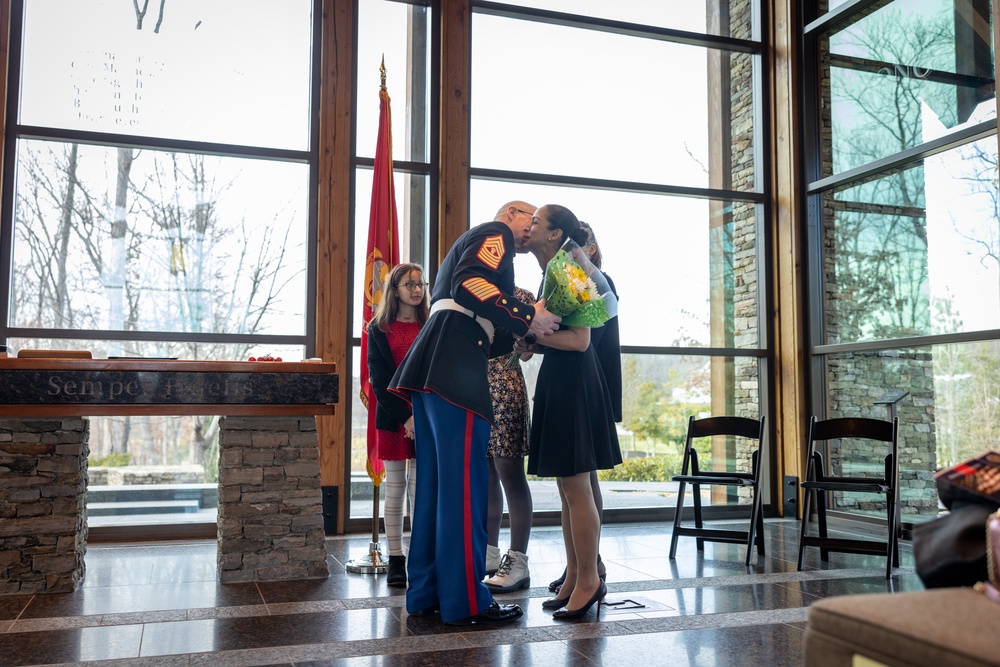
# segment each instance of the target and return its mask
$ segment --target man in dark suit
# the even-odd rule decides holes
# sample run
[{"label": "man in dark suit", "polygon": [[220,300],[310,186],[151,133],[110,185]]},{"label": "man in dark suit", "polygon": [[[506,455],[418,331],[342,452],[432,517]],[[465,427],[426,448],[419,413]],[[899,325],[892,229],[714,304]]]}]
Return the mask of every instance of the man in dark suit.
[{"label": "man in dark suit", "polygon": [[513,258],[529,237],[534,207],[519,200],[503,205],[493,221],[472,228],[455,242],[438,271],[432,296],[431,315],[390,383],[390,388],[412,401],[418,469],[416,496],[408,562],[407,610],[411,615],[439,612],[444,623],[459,625],[506,622],[522,616],[520,606],[497,604],[484,584],[488,471],[486,452],[493,412],[487,373],[493,329],[501,326],[517,336],[533,335],[539,338],[556,330],[560,318],[547,310],[543,301],[531,306],[515,299]]}]

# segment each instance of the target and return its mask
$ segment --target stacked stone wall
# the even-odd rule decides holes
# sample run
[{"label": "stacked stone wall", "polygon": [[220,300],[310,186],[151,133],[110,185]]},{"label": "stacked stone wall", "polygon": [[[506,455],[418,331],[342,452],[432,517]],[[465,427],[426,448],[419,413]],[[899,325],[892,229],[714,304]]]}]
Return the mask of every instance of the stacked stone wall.
[{"label": "stacked stone wall", "polygon": [[107,486],[178,484],[191,484],[206,483],[204,466],[195,464],[190,465],[156,466],[94,466],[89,469],[89,480],[91,486]]},{"label": "stacked stone wall", "polygon": [[314,418],[283,418],[275,417],[247,418],[225,417],[220,422],[219,500],[218,527],[219,540],[218,573],[222,582],[325,578],[329,575],[323,522],[319,467],[318,440]]},{"label": "stacked stone wall", "polygon": [[84,578],[87,534],[86,500],[89,424],[84,418],[60,419],[0,419],[0,594],[31,594],[72,592]]},{"label": "stacked stone wall", "polygon": [[[751,350],[760,346],[758,275],[758,241],[767,237],[756,213],[756,206],[748,203],[734,203],[732,207],[733,238],[732,242],[733,300],[733,344],[735,348]],[[756,138],[755,126],[756,114],[754,94],[754,59],[747,54],[732,53],[729,57],[730,100],[731,118],[731,170],[732,190],[753,191],[756,186],[757,172],[755,144]],[[757,357],[735,357],[734,362],[734,385],[732,392],[736,414],[756,419],[760,413],[760,368]],[[733,0],[730,4],[730,27],[733,38],[752,39],[754,3],[749,0]],[[738,439],[736,443],[736,468],[750,471],[752,452],[757,444]],[[738,502],[750,503],[753,495],[750,489],[739,488]]]}]

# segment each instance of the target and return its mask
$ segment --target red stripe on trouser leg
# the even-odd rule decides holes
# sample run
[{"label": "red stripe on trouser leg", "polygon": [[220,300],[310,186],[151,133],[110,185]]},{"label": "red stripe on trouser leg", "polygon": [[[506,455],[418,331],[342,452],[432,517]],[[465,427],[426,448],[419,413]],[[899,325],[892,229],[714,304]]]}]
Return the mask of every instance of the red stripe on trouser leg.
[{"label": "red stripe on trouser leg", "polygon": [[470,615],[478,614],[478,605],[476,591],[477,582],[475,576],[473,541],[471,472],[471,462],[473,435],[473,430],[475,414],[467,410],[464,440],[463,481],[464,500],[463,505],[463,533],[464,555],[466,566],[467,586],[469,601]]}]

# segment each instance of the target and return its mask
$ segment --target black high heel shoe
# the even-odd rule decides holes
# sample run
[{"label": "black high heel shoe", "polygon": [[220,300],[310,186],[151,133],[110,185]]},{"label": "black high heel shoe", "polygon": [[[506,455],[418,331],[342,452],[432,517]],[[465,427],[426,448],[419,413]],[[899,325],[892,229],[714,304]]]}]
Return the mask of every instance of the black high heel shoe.
[{"label": "black high heel shoe", "polygon": [[569,600],[569,596],[563,598],[555,597],[544,600],[542,604],[543,609],[552,610],[556,610],[564,607]]},{"label": "black high heel shoe", "polygon": [[549,583],[548,588],[550,592],[558,593],[561,587],[564,582],[567,575],[567,570],[565,567],[562,575],[558,578]]},{"label": "black high heel shoe", "polygon": [[579,620],[584,618],[594,604],[598,604],[597,612],[599,616],[600,605],[607,593],[607,589],[606,584],[602,581],[598,589],[589,601],[585,605],[580,608],[575,610],[561,609],[553,614],[553,619],[558,620]]}]

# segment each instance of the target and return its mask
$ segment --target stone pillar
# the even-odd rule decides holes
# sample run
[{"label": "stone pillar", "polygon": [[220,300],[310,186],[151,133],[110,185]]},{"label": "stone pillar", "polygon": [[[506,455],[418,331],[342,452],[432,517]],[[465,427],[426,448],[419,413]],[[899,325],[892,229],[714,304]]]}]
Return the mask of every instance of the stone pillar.
[{"label": "stone pillar", "polygon": [[73,592],[84,578],[87,534],[86,503],[87,470],[89,450],[89,422],[80,418],[59,419],[0,419],[0,594],[28,594]]},{"label": "stone pillar", "polygon": [[226,417],[221,420],[219,453],[218,570],[220,580],[225,583],[259,581],[325,578],[329,576],[323,520],[318,441],[314,417]]}]

